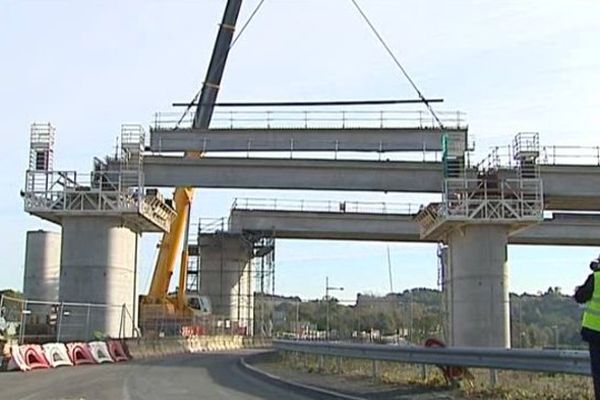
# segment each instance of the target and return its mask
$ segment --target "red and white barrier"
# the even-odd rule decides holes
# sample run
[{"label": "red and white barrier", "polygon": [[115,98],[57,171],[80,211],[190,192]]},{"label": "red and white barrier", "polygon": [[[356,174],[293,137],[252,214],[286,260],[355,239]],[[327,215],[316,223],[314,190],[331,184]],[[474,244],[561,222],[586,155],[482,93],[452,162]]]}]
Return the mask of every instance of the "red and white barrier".
[{"label": "red and white barrier", "polygon": [[93,358],[99,364],[107,362],[113,363],[115,361],[111,357],[107,346],[105,342],[99,341],[88,342],[88,347]]},{"label": "red and white barrier", "polygon": [[96,362],[93,357],[88,347],[87,343],[81,342],[73,342],[66,345],[69,358],[74,365],[91,364],[95,364]]},{"label": "red and white barrier", "polygon": [[107,340],[107,347],[111,357],[114,361],[118,362],[127,361],[128,359],[127,355],[122,345],[121,341],[117,340]]},{"label": "red and white barrier", "polygon": [[16,370],[27,371],[32,370],[25,361],[22,356],[18,345],[11,345],[11,356],[7,366],[8,370]]},{"label": "red and white barrier", "polygon": [[39,345],[22,345],[18,347],[23,359],[30,369],[50,368],[50,366],[44,354],[42,347]]},{"label": "red and white barrier", "polygon": [[75,365],[109,363],[126,361],[132,358],[144,358],[156,356],[164,356],[174,354],[224,350],[242,347],[248,347],[253,341],[247,342],[246,338],[218,336],[192,336],[185,338],[148,339],[140,338],[127,341],[113,339],[109,339],[105,342],[101,341],[83,342],[73,342],[65,344],[59,343],[47,343],[42,346],[38,345],[10,345],[10,358],[8,362],[8,369],[13,370],[29,371],[33,369]]},{"label": "red and white barrier", "polygon": [[51,367],[55,368],[59,366],[72,366],[73,364],[68,355],[67,349],[63,343],[47,343],[42,346],[46,358]]}]

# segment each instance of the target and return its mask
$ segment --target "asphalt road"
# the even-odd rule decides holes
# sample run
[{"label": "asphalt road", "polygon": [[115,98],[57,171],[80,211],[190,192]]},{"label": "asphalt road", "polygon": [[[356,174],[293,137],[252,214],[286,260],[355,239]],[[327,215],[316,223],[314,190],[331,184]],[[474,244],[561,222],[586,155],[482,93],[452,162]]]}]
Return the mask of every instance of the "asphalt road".
[{"label": "asphalt road", "polygon": [[43,370],[36,370],[29,372],[10,372],[0,373],[0,400],[6,400],[127,400],[230,399],[234,400],[277,399],[302,400],[311,398],[268,383],[249,374],[237,363],[241,356],[251,354],[250,350],[237,352],[186,354],[151,360],[132,361],[116,364],[91,365]]}]

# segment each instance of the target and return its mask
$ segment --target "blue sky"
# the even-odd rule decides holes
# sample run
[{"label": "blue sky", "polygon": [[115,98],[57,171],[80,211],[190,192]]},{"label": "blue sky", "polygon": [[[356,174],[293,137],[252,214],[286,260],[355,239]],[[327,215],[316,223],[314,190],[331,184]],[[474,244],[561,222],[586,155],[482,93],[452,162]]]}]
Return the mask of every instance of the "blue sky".
[{"label": "blue sky", "polygon": [[[171,102],[190,100],[203,79],[225,1],[219,0],[179,1],[0,1],[0,125],[2,173],[0,183],[6,194],[0,200],[1,240],[0,287],[22,287],[25,230],[54,227],[24,213],[20,196],[27,161],[29,124],[35,121],[50,121],[57,127],[56,168],[89,171],[92,157],[111,153],[121,123],[149,124],[155,111],[168,110]],[[478,158],[486,154],[490,145],[507,144],[518,131],[538,131],[544,144],[596,145],[600,117],[600,54],[598,49],[600,5],[598,1],[423,1],[361,0],[361,4],[423,92],[429,97],[444,97],[443,109],[467,111],[471,134],[475,136]],[[232,52],[223,78],[221,101],[414,98],[413,92],[347,0],[268,0]],[[325,276],[347,289],[342,297],[352,299],[357,291],[384,293],[388,290],[386,244],[374,243],[281,240],[277,244],[277,292],[312,297],[322,296]],[[534,292],[559,285],[568,292],[587,275],[587,263],[600,249],[585,248],[510,246],[510,290]],[[235,197],[269,197],[426,202],[431,198],[393,194],[290,192],[238,190],[198,190],[193,210],[193,216],[223,217]],[[395,289],[417,286],[436,287],[435,247],[430,245],[391,244]],[[151,271],[157,235],[143,235],[140,277],[142,291]],[[245,20],[257,1],[247,0],[239,20]]]}]

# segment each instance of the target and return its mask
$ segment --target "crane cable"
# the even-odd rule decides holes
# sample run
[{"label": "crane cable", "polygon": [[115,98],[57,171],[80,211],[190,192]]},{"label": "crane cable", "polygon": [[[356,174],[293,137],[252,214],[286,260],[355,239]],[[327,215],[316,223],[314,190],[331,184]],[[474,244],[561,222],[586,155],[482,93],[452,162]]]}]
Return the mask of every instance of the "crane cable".
[{"label": "crane cable", "polygon": [[426,106],[433,117],[442,129],[444,128],[443,124],[431,106],[429,102],[424,96],[413,81],[385,41],[361,8],[357,2],[357,0],[351,0],[353,4],[356,8],[371,30],[385,49],[392,59],[396,65],[414,89],[421,100]]},{"label": "crane cable", "polygon": [[[240,29],[239,33],[233,39],[229,47],[229,51],[232,49],[238,40],[242,35],[252,20],[258,12],[265,1],[266,0],[260,0],[260,1]],[[202,86],[197,92],[189,104],[176,124],[173,130],[176,130],[189,112],[198,99],[202,90]],[[226,56],[223,56],[219,61],[217,65],[222,64],[225,60]]]}]

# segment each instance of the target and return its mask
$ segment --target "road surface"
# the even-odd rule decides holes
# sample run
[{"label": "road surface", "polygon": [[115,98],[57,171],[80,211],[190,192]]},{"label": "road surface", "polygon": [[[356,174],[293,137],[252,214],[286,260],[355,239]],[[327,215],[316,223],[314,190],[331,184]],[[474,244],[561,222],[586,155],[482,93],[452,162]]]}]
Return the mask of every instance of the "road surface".
[{"label": "road surface", "polygon": [[251,354],[250,350],[225,353],[206,353],[177,355],[158,359],[134,361],[116,364],[90,365],[43,370],[35,370],[27,373],[19,372],[0,373],[0,400],[9,400],[130,400],[229,399],[236,400],[253,400],[258,399],[277,400],[281,399],[298,400],[311,399],[304,394],[295,394],[284,388],[272,385],[247,373],[238,363],[241,356]]}]

